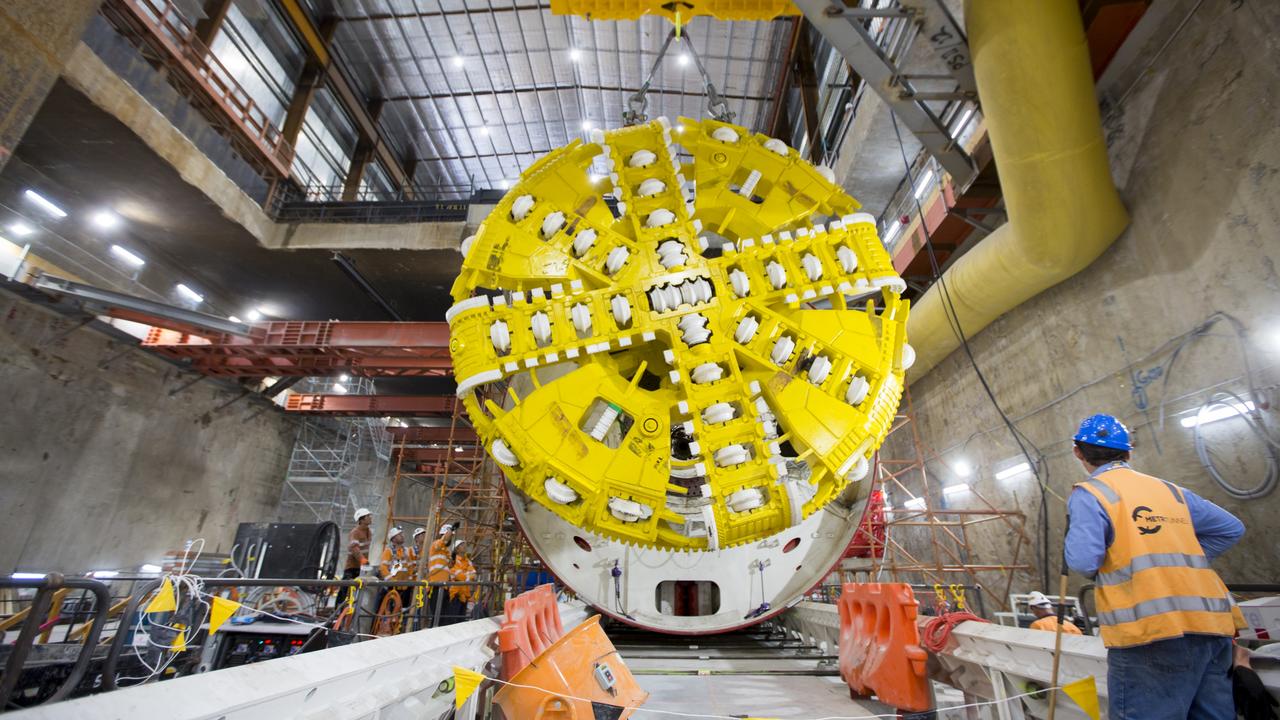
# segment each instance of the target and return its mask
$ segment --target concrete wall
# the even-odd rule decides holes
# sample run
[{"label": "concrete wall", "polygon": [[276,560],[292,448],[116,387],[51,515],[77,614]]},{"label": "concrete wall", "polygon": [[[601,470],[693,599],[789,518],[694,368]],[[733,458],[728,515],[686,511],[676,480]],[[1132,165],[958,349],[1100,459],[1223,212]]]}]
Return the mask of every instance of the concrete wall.
[{"label": "concrete wall", "polygon": [[[1185,334],[1218,310],[1243,321],[1258,382],[1274,390],[1280,358],[1280,158],[1280,49],[1273,40],[1280,27],[1280,7],[1248,0],[1242,3],[1203,3],[1164,51],[1156,55],[1194,3],[1177,3],[1135,55],[1130,82],[1117,84],[1106,123],[1113,167],[1133,223],[1117,243],[1087,270],[1005,315],[971,340],[972,351],[1005,411],[1048,458],[1048,486],[1063,497],[1084,474],[1070,452],[1070,437],[1080,419],[1096,411],[1118,414],[1136,431],[1135,467],[1185,486],[1241,516],[1249,530],[1243,542],[1215,564],[1227,582],[1276,581],[1280,564],[1280,523],[1275,512],[1280,495],[1249,502],[1235,501],[1213,483],[1193,452],[1191,432],[1177,422],[1219,388],[1244,393],[1242,353],[1228,322],[1217,323],[1207,335],[1186,344],[1170,368],[1171,354]],[[943,484],[959,480],[947,466],[964,458],[976,469],[969,481],[996,505],[1020,508],[1034,520],[1038,493],[1030,474],[997,483],[992,474],[1019,460],[1018,451],[962,351],[957,351],[911,387],[924,442],[940,455],[929,467]],[[1243,485],[1261,478],[1263,448],[1236,418],[1207,427],[1223,472]],[[975,562],[998,562],[1010,554],[1010,535],[999,522],[970,532]],[[1057,574],[1065,505],[1051,498],[1051,575]],[[1015,584],[1015,592],[1036,588],[1039,572]],[[979,507],[971,495],[952,504],[959,507]],[[1160,426],[1159,403],[1164,402],[1166,421]],[[1266,413],[1275,433],[1274,409]]]},{"label": "concrete wall", "polygon": [[295,427],[278,412],[221,388],[206,379],[183,389],[195,376],[98,332],[7,293],[0,293],[0,384],[5,412],[0,415],[0,575],[17,570],[57,570],[67,572],[135,567],[158,560],[190,538],[205,537],[209,551],[228,552],[238,522],[273,519]]}]

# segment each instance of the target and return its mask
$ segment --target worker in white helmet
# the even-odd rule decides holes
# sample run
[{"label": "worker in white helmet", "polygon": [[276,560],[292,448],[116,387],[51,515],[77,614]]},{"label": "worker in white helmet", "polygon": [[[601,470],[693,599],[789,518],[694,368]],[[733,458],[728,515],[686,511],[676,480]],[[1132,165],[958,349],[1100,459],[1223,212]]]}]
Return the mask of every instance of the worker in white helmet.
[{"label": "worker in white helmet", "polygon": [[[1034,591],[1029,594],[1028,603],[1030,611],[1037,619],[1030,624],[1030,629],[1057,632],[1058,621],[1053,603],[1047,596],[1038,591]],[[1072,621],[1064,619],[1062,623],[1063,634],[1082,635],[1081,631]]]},{"label": "worker in white helmet", "polygon": [[[451,554],[451,561],[449,569],[449,582],[454,583],[474,583],[477,578],[477,572],[467,553],[467,544],[465,540],[459,539],[454,541]],[[474,606],[474,601],[478,594],[475,587],[471,585],[456,585],[449,588],[449,604],[451,611],[447,622],[442,619],[442,624],[461,622],[467,619]]]},{"label": "worker in white helmet", "polygon": [[444,523],[437,532],[439,536],[430,546],[426,569],[428,582],[432,584],[427,601],[428,613],[434,618],[442,618],[447,611],[448,596],[447,588],[438,587],[433,584],[449,582],[450,553],[455,534],[455,526],[450,523]]},{"label": "worker in white helmet", "polygon": [[[358,508],[353,515],[356,525],[350,532],[348,550],[342,578],[348,580],[354,579],[360,576],[362,572],[370,570],[369,558],[372,536],[371,528],[373,517],[371,511],[366,508]],[[345,587],[338,600],[340,606],[345,600],[351,589]]]},{"label": "worker in white helmet", "polygon": [[[388,533],[387,542],[383,549],[381,563],[379,567],[379,577],[384,580],[409,582],[412,578],[415,565],[412,549],[405,544],[403,528],[393,526]],[[412,587],[408,585],[394,587],[400,595],[403,607],[408,607],[412,594]],[[381,607],[383,597],[387,594],[387,588],[379,595],[378,606]]]}]

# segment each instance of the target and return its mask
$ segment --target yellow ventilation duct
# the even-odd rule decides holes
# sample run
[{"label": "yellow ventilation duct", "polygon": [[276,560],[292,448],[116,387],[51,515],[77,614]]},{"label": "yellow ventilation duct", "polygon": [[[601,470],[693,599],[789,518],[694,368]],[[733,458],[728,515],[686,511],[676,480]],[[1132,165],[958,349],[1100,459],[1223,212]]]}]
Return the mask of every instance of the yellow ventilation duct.
[{"label": "yellow ventilation duct", "polygon": [[[965,17],[977,83],[1009,219],[1007,223],[977,244],[942,274],[950,302],[967,338],[973,336],[1001,315],[1087,267],[1119,236],[1129,220],[1111,178],[1085,36],[1076,0],[966,0]],[[941,285],[937,282],[911,310],[907,337],[918,353],[910,374],[918,379],[961,344],[948,319]]]}]

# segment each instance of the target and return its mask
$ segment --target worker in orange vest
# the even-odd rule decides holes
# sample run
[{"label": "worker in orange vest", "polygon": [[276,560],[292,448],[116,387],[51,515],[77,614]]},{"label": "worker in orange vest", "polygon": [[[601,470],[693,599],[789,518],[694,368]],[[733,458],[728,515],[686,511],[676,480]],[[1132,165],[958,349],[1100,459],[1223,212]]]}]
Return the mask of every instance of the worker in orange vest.
[{"label": "worker in orange vest", "polygon": [[1210,561],[1234,545],[1244,533],[1244,526],[1235,516],[1192,492],[1163,480],[1136,472],[1129,465],[1131,444],[1128,430],[1116,417],[1097,415],[1085,419],[1074,437],[1074,451],[1090,478],[1075,485],[1069,499],[1069,528],[1065,542],[1065,559],[1071,569],[1094,580],[1101,636],[1108,651],[1109,719],[1187,718],[1232,720],[1236,717],[1232,694],[1232,638],[1236,630],[1235,607],[1223,582],[1210,566]]},{"label": "worker in orange vest", "polygon": [[[459,539],[453,543],[451,562],[449,569],[449,582],[454,583],[471,583],[477,579],[477,571],[466,553],[466,541]],[[463,585],[449,587],[451,612],[449,623],[465,621],[474,606],[474,601],[476,594],[474,586]]]},{"label": "worker in orange vest", "polygon": [[[412,548],[405,545],[403,529],[399,527],[393,527],[389,532],[386,544],[383,549],[380,576],[382,580],[399,581],[408,581],[412,580],[415,563],[415,554]],[[394,587],[395,591],[399,593],[402,603],[402,607],[407,607],[411,601],[412,587],[408,585]],[[384,589],[379,598],[378,604],[379,608],[388,589]]]},{"label": "worker in orange vest", "polygon": [[[1058,622],[1052,601],[1040,591],[1034,591],[1029,594],[1028,603],[1030,611],[1038,619],[1031,623],[1030,629],[1057,632]],[[1072,621],[1064,619],[1062,623],[1062,630],[1064,634],[1077,635],[1082,635],[1081,631]]]},{"label": "worker in orange vest", "polygon": [[[455,536],[455,527],[447,522],[439,528],[439,536],[430,546],[426,569],[428,583],[445,583],[449,581],[450,550]],[[426,608],[430,616],[443,618],[448,610],[449,595],[446,588],[432,586],[429,591]]]}]

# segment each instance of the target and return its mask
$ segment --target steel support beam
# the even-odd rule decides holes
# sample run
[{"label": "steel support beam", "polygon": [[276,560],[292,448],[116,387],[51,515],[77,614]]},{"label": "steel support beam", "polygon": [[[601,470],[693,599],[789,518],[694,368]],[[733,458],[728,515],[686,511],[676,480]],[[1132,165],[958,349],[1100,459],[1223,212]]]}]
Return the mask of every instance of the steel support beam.
[{"label": "steel support beam", "polygon": [[919,26],[919,33],[929,44],[946,65],[951,76],[959,86],[962,95],[976,102],[978,93],[966,36],[960,25],[947,9],[942,0],[900,0],[901,6],[911,12]]},{"label": "steel support beam", "polygon": [[842,0],[796,0],[795,4],[818,31],[845,59],[856,73],[864,79],[868,87],[879,95],[928,151],[952,177],[957,187],[964,187],[977,174],[973,161],[951,136],[939,117],[923,101],[910,97],[917,92],[904,77],[904,71],[895,65],[864,27],[864,18],[849,12]]},{"label": "steel support beam", "polygon": [[195,36],[206,46],[211,45],[224,23],[229,10],[233,4],[233,0],[206,0],[203,6],[204,17],[195,24]]},{"label": "steel support beam", "polygon": [[818,106],[818,82],[812,45],[808,31],[803,22],[797,42],[793,60],[795,77],[799,88],[808,144],[808,156],[813,161],[820,162],[825,151],[824,143],[819,131],[820,121]]},{"label": "steel support beam", "polygon": [[139,298],[74,282],[46,274],[35,281],[35,288],[75,298],[83,302],[87,309],[121,319],[139,322],[181,333],[213,332],[222,333],[229,337],[246,336],[251,333],[251,325]]},{"label": "steel support beam", "polygon": [[299,0],[280,0],[286,18],[300,37],[311,61],[324,69],[325,79],[329,88],[352,119],[360,137],[369,139],[372,154],[395,184],[405,192],[410,192],[413,184],[411,176],[381,132],[373,115],[363,98],[333,56],[321,30],[314,24]]},{"label": "steel support beam", "polygon": [[451,416],[456,410],[457,401],[455,397],[445,396],[362,395],[326,394],[312,394],[296,393],[287,397],[285,409],[292,414],[365,417],[395,416],[400,417]]},{"label": "steel support beam", "polygon": [[451,427],[447,426],[436,427],[428,426],[413,426],[411,427],[388,427],[387,431],[396,441],[410,444],[459,442],[469,444],[477,442],[478,437],[473,428],[464,426]]}]

